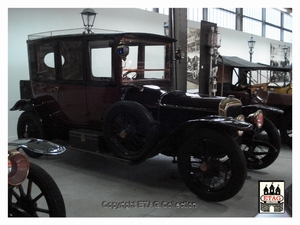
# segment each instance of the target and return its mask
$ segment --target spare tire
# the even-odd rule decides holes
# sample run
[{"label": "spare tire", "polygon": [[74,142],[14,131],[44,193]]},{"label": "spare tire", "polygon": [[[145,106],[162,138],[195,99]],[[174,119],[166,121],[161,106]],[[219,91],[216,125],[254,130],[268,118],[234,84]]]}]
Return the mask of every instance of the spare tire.
[{"label": "spare tire", "polygon": [[120,158],[132,161],[139,161],[147,157],[150,151],[155,144],[156,133],[155,131],[154,120],[151,114],[145,107],[140,104],[136,102],[128,101],[121,101],[112,105],[108,110],[104,118],[103,127],[103,131],[105,140],[107,144],[111,151],[115,153]]}]

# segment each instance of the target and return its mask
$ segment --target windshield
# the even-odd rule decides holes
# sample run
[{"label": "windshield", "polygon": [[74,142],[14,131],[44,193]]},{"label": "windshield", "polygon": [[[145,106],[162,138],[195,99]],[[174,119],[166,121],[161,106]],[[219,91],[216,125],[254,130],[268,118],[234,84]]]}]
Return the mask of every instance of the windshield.
[{"label": "windshield", "polygon": [[170,56],[169,45],[149,44],[150,45],[140,44],[142,43],[134,44],[130,43],[129,48],[129,52],[124,61],[123,59],[122,70],[123,82],[127,82],[129,80],[154,79],[160,79],[169,80],[171,76],[171,65]]},{"label": "windshield", "polygon": [[252,85],[268,83],[268,86],[275,86],[282,87],[288,85],[292,82],[292,78],[291,71],[282,71],[262,70],[253,70],[237,69],[239,70],[234,69],[233,72],[236,75],[233,75],[232,84],[247,85]]}]

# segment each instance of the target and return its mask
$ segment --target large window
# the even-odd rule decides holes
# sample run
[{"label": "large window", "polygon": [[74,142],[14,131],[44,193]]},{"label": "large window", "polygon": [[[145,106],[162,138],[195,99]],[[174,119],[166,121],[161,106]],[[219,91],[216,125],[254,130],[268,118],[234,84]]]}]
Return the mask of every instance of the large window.
[{"label": "large window", "polygon": [[262,22],[255,20],[254,20],[250,18],[244,18],[243,21],[243,31],[247,33],[252,33],[250,34],[259,35],[257,36],[261,35],[262,29]]},{"label": "large window", "polygon": [[266,22],[277,26],[280,26],[281,16],[281,12],[279,10],[271,8],[266,8]]},{"label": "large window", "polygon": [[267,38],[274,39],[280,41],[280,30],[279,28],[267,25],[266,25],[265,29],[266,27],[265,37]]},{"label": "large window", "polygon": [[235,11],[222,9],[216,8],[209,8],[208,11],[208,21],[211,22],[216,23],[218,26],[230,29],[235,29],[235,17],[236,19]]},{"label": "large window", "polygon": [[[277,40],[287,42],[292,42],[292,17],[291,15],[276,8],[242,8],[242,15],[239,15],[236,8],[187,8],[187,14],[188,20],[197,21],[199,22],[203,20],[215,23],[220,27],[231,29],[242,29],[241,31]],[[169,14],[168,8],[143,8],[146,10],[153,11],[167,15]],[[243,26],[236,26],[236,21],[239,21]]]},{"label": "large window", "polygon": [[262,8],[243,8],[243,15],[248,17],[251,18],[259,20],[263,19],[262,18]]}]

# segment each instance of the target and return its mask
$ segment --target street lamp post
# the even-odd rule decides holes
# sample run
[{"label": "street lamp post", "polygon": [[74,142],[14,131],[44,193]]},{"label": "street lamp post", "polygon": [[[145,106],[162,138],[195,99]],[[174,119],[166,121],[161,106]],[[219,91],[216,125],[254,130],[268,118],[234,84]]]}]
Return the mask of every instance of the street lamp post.
[{"label": "street lamp post", "polygon": [[254,52],[253,50],[255,46],[256,41],[253,40],[253,36],[251,34],[250,40],[249,38],[248,43],[250,58],[250,62],[252,62],[252,56]]}]

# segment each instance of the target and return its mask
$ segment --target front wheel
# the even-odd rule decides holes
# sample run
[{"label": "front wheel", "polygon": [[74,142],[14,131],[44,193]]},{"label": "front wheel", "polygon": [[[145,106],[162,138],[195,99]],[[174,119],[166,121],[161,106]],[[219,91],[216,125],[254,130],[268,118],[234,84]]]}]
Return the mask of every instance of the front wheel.
[{"label": "front wheel", "polygon": [[273,163],[277,158],[280,152],[281,145],[281,141],[280,136],[278,130],[274,124],[270,120],[265,117],[264,122],[262,128],[256,130],[252,132],[246,133],[244,134],[242,144],[242,149],[246,157],[248,169],[262,169],[267,167]]},{"label": "front wheel", "polygon": [[223,201],[231,198],[237,194],[243,186],[247,174],[245,157],[236,141],[230,136],[224,133],[211,129],[200,129],[197,133],[187,140],[186,144],[181,147],[178,156],[178,169],[187,187],[195,194],[202,199],[209,201]]},{"label": "front wheel", "polygon": [[280,132],[283,142],[289,146],[291,149],[292,147],[292,112],[290,112],[283,116],[281,123],[280,130]]},{"label": "front wheel", "polygon": [[34,163],[30,163],[30,168],[28,176],[26,180],[20,185],[16,187],[9,187],[8,194],[8,216],[11,217],[65,217],[66,213],[64,201],[60,191],[57,185],[51,176],[43,169]]}]

